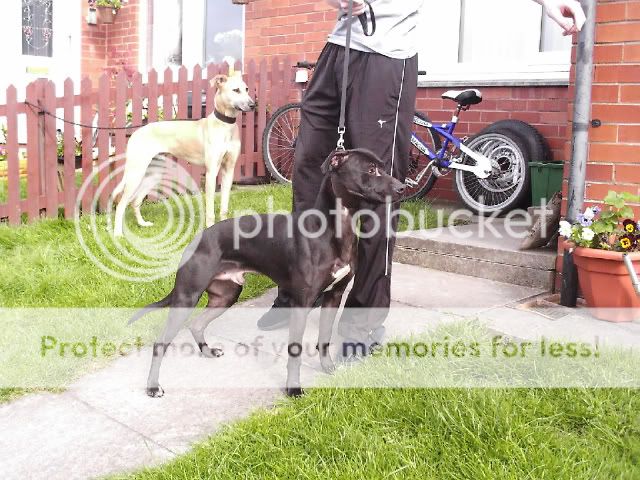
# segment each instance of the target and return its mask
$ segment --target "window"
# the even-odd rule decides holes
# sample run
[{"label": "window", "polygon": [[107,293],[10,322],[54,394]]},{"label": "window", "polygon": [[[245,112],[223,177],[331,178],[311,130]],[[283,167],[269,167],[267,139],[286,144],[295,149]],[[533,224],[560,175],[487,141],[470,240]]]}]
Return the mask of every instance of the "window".
[{"label": "window", "polygon": [[53,0],[22,0],[22,54],[26,55],[48,57],[52,57],[53,53]]},{"label": "window", "polygon": [[240,6],[232,4],[230,1],[211,0],[207,0],[205,35],[205,64],[214,63],[221,63],[225,57],[231,57],[237,61],[242,61],[243,53],[243,27],[244,9]]},{"label": "window", "polygon": [[150,0],[152,23],[152,36],[148,46],[148,57],[153,67],[162,72],[167,66],[173,68],[185,64],[189,69],[198,63],[204,66],[210,63],[221,63],[227,56],[242,62],[243,52],[244,10],[242,6],[232,4],[230,0]]},{"label": "window", "polygon": [[571,38],[563,37],[560,28],[546,16],[539,5],[529,0],[451,0],[447,1],[425,0],[422,16],[422,27],[424,43],[419,52],[420,68],[427,71],[426,82],[447,83],[499,84],[512,82],[525,83],[568,83],[570,60]]},{"label": "window", "polygon": [[153,22],[151,51],[152,53],[152,65],[157,69],[161,71],[168,66],[178,66],[182,64],[183,48],[183,0],[153,0],[152,9]]}]

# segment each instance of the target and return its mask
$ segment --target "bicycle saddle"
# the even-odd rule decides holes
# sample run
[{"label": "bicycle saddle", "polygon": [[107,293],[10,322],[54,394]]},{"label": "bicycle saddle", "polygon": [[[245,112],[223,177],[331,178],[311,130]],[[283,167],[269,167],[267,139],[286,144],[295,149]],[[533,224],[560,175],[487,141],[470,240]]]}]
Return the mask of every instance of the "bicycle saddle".
[{"label": "bicycle saddle", "polygon": [[478,104],[482,102],[482,94],[478,89],[474,89],[461,90],[463,91],[455,90],[451,90],[446,92],[442,94],[441,98],[453,100],[463,107],[466,106]]}]

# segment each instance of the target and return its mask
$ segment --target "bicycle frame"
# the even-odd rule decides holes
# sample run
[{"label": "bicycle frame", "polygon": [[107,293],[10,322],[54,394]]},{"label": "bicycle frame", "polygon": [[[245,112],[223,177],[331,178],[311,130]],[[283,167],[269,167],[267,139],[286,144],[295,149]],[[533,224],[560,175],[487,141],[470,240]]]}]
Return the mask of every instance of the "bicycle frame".
[{"label": "bicycle frame", "polygon": [[[427,121],[423,120],[418,117],[414,117],[414,123],[430,129],[444,139],[441,149],[437,152],[431,151],[428,146],[421,141],[415,134],[412,134],[411,143],[420,151],[432,160],[439,167],[468,171],[475,174],[479,178],[487,178],[491,172],[492,168],[490,159],[485,156],[466,147],[458,137],[454,136],[454,132],[459,120],[459,114],[463,107],[458,106],[456,113],[452,116],[452,120],[439,126]],[[450,144],[454,145],[456,149],[467,155],[476,161],[476,166],[467,165],[457,162],[450,161],[445,158],[445,154]]]}]

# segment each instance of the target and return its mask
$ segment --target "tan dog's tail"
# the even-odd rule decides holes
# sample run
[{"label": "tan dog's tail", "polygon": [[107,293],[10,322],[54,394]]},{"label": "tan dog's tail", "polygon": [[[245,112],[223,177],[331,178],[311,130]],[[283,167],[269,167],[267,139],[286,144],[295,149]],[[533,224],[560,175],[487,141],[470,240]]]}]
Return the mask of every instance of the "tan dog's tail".
[{"label": "tan dog's tail", "polygon": [[130,325],[145,315],[157,309],[166,307],[170,304],[173,292],[173,290],[164,298],[156,302],[150,304],[144,307],[133,315],[127,324]]}]

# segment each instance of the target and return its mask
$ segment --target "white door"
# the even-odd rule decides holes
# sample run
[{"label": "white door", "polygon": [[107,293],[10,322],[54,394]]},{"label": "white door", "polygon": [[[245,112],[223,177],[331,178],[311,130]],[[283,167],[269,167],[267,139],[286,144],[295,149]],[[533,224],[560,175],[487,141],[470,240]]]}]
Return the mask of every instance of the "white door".
[{"label": "white door", "polygon": [[79,88],[81,66],[81,21],[81,9],[87,2],[75,0],[4,0],[0,5],[0,16],[3,26],[0,30],[0,40],[3,52],[4,67],[0,73],[0,103],[5,101],[6,87],[11,84],[17,86],[19,98],[23,96],[26,85],[37,78],[47,78],[55,81],[58,96],[63,93],[65,79],[70,76]]}]

